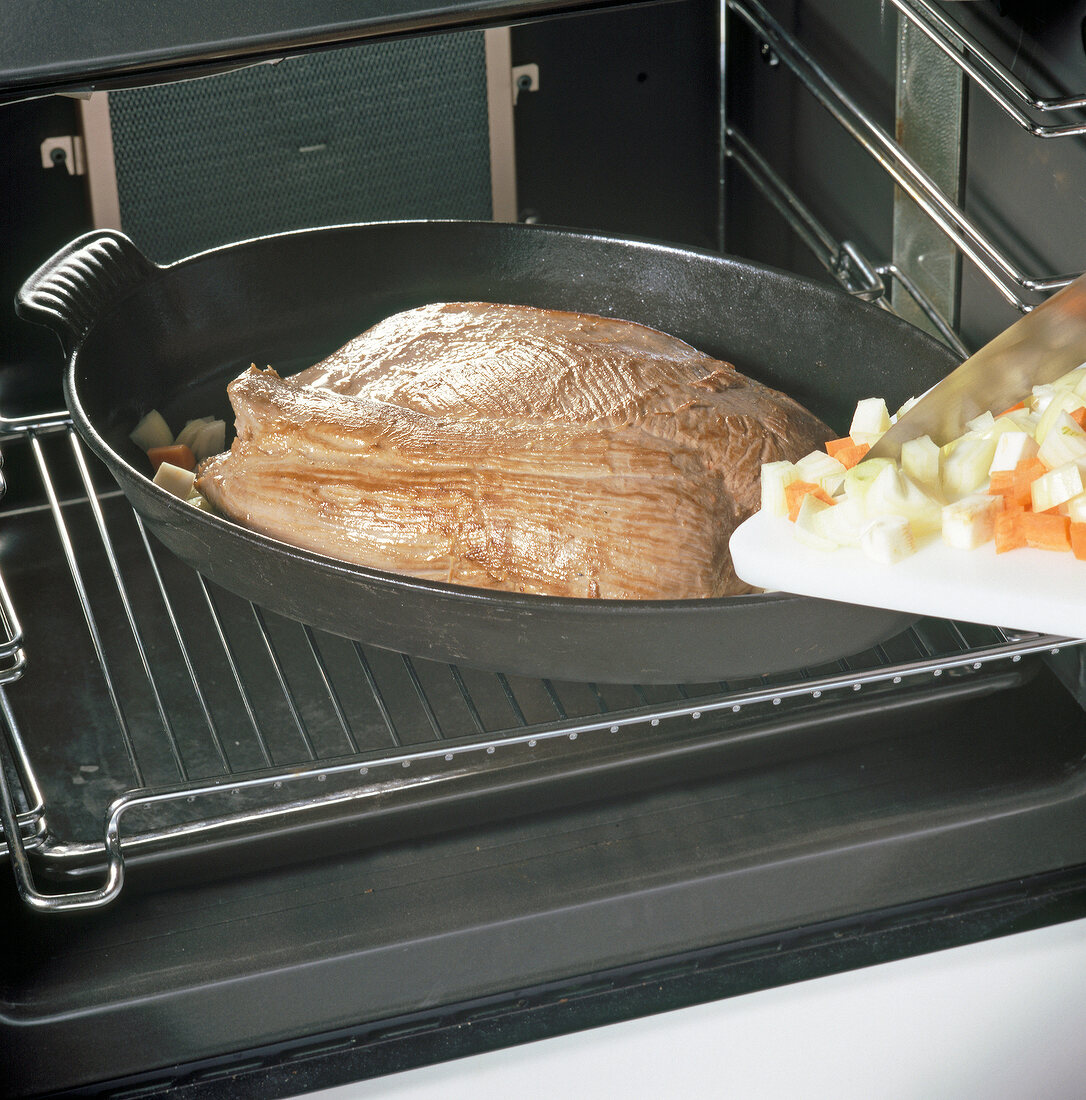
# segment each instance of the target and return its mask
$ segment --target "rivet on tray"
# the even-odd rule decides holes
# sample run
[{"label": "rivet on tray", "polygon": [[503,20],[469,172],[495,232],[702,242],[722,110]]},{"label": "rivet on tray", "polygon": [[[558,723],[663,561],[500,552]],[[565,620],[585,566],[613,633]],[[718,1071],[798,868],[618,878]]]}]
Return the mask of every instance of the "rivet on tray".
[{"label": "rivet on tray", "polygon": [[650,725],[655,727],[659,725],[659,720],[658,718],[654,718],[650,720]]},{"label": "rivet on tray", "polygon": [[1012,663],[1018,663],[1021,659],[1021,654],[1016,654],[1012,656]]},{"label": "rivet on tray", "polygon": [[536,747],[537,743],[537,740],[533,738],[528,741],[528,747]]},{"label": "rivet on tray", "polygon": [[326,774],[321,774],[317,776],[318,782],[325,782],[327,778]]},{"label": "rivet on tray", "polygon": [[822,690],[814,690],[812,693],[812,698],[820,698],[822,694]]},{"label": "rivet on tray", "polygon": [[775,697],[772,701],[772,705],[776,706],[780,705],[782,701],[780,697]]},{"label": "rivet on tray", "polygon": [[933,672],[933,676],[937,677],[942,675],[942,669],[935,669]]},{"label": "rivet on tray", "polygon": [[574,732],[569,734],[569,740],[573,741],[577,739],[578,735],[576,732]]},{"label": "rivet on tray", "polygon": [[1059,648],[1054,648],[1050,650],[1050,654],[1054,656],[1056,655],[1060,652]]},{"label": "rivet on tray", "polygon": [[495,746],[488,746],[486,750],[487,754],[493,754],[495,750]]},{"label": "rivet on tray", "polygon": [[359,769],[359,775],[366,775],[368,772],[368,767],[364,766]]},{"label": "rivet on tray", "polygon": [[281,781],[275,781],[273,784],[273,788],[275,789],[279,789],[283,786]]},{"label": "rivet on tray", "polygon": [[736,704],[731,707],[733,713],[739,713],[742,707],[738,704]]},{"label": "rivet on tray", "polygon": [[972,666],[974,670],[979,670],[981,667],[981,662],[974,662],[973,666]]},{"label": "rivet on tray", "polygon": [[862,686],[861,683],[855,683],[851,686],[853,691],[860,691]]},{"label": "rivet on tray", "polygon": [[691,717],[695,720],[700,719],[701,715],[701,711],[693,711]]},{"label": "rivet on tray", "polygon": [[451,753],[446,753],[444,759],[447,761],[451,761],[454,759],[454,755]]},{"label": "rivet on tray", "polygon": [[902,677],[900,676],[894,676],[892,682],[896,684],[901,683],[902,681]]},{"label": "rivet on tray", "polygon": [[613,725],[609,728],[611,733],[615,733],[619,732],[619,728],[621,728],[617,725]]},{"label": "rivet on tray", "polygon": [[409,768],[410,766],[410,761],[406,760],[402,761],[402,767],[405,768]]}]

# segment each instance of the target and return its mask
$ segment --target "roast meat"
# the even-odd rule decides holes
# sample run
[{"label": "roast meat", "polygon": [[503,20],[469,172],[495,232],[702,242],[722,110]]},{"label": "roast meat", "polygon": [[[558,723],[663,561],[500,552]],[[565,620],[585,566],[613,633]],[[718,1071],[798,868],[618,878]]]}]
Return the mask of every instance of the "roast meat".
[{"label": "roast meat", "polygon": [[282,541],[357,565],[463,585],[569,597],[672,599],[732,595],[750,590],[734,576],[728,551],[729,534],[758,504],[761,463],[800,457],[831,436],[831,430],[796,402],[670,336],[628,321],[514,305],[455,303],[429,305],[394,315],[372,327],[323,361],[291,377],[252,367],[228,386],[238,431],[230,450],[202,464],[197,487],[221,514]]}]

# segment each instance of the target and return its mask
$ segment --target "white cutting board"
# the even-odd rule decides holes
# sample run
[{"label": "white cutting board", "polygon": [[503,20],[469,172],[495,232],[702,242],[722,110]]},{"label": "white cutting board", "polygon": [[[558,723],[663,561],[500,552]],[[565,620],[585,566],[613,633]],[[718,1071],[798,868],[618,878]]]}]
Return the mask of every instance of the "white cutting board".
[{"label": "white cutting board", "polygon": [[1086,638],[1086,563],[1067,553],[1022,548],[996,555],[992,542],[973,551],[952,549],[938,537],[922,546],[915,554],[892,565],[879,565],[854,547],[821,552],[796,540],[792,522],[759,511],[733,533],[730,546],[736,573],[744,581],[761,588],[969,622],[1075,638]]}]

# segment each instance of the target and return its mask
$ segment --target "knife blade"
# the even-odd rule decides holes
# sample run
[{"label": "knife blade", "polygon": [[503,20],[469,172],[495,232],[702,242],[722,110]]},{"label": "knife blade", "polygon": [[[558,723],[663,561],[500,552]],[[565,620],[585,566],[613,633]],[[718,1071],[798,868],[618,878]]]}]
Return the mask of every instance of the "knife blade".
[{"label": "knife blade", "polygon": [[963,434],[966,422],[988,410],[995,412],[1011,406],[1030,394],[1033,386],[1052,382],[1086,361],[1086,278],[1083,274],[1029,312],[979,350],[919,399],[873,446],[864,458],[900,458],[901,444],[927,434],[940,446]]}]

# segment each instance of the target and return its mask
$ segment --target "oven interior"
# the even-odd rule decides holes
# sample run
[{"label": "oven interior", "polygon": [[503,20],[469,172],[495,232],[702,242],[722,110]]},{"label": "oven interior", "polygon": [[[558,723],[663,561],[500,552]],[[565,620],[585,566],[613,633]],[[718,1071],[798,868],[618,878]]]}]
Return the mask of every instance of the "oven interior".
[{"label": "oven interior", "polygon": [[[171,1085],[192,1096],[277,1095],[983,936],[1080,913],[1083,900],[1086,692],[1080,641],[933,619],[832,665],[741,681],[656,685],[556,682],[436,663],[326,635],[230,596],[179,563],[154,541],[72,429],[58,394],[62,358],[51,335],[5,316],[0,408],[6,494],[0,514],[0,688],[4,839],[11,884],[0,893],[8,950],[0,967],[0,1064],[14,1094],[153,1095]],[[515,105],[516,219],[656,238],[726,251],[828,281],[906,316],[965,355],[1081,269],[1086,226],[1086,7],[892,0],[884,5],[683,1],[513,21],[507,60],[522,77]],[[85,181],[63,151],[50,168],[6,157],[5,295],[52,251],[93,224]],[[34,152],[79,128],[77,100],[50,95],[0,106],[4,146]],[[440,165],[409,187],[395,168],[376,216],[478,217],[478,188],[431,194]],[[343,47],[366,58],[395,44],[455,38],[451,56],[480,48],[481,30],[456,28]],[[168,261],[186,251],[178,220],[132,207]],[[460,76],[439,71],[426,92],[412,85],[401,94],[448,99]],[[238,223],[215,225],[189,250],[225,241]],[[481,123],[440,117],[430,132],[475,126]],[[144,89],[151,118],[167,118],[163,101]],[[276,70],[323,57],[303,50]]]}]

